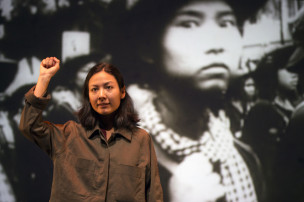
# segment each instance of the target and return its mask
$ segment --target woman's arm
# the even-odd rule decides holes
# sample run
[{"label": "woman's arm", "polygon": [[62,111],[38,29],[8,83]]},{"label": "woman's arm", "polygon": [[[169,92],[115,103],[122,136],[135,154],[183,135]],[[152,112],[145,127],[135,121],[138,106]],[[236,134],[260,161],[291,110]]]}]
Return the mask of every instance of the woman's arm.
[{"label": "woman's arm", "polygon": [[42,112],[46,107],[50,99],[50,95],[46,93],[47,88],[49,83],[51,79],[59,69],[59,60],[54,57],[44,59],[41,63],[40,68],[40,74],[38,80],[37,85],[30,90],[25,96],[25,105],[22,112],[20,121],[19,128],[23,135],[36,144],[49,155],[52,156],[54,151],[59,150],[56,147],[60,146],[64,139],[63,131],[64,125],[57,125],[44,121],[42,116]]}]

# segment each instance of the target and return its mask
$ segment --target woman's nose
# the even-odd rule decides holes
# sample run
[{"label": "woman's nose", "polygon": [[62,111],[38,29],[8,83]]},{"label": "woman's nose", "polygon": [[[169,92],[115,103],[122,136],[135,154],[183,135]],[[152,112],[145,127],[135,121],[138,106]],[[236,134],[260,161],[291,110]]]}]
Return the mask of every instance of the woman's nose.
[{"label": "woman's nose", "polygon": [[203,46],[204,53],[207,55],[212,55],[217,56],[223,54],[232,50],[239,47],[241,43],[241,36],[237,28],[229,28],[223,27],[220,23],[220,22],[212,20],[210,20],[201,28],[200,37],[200,43],[202,48]]},{"label": "woman's nose", "polygon": [[105,93],[103,89],[99,90],[98,94],[98,98],[101,99],[105,98]]},{"label": "woman's nose", "polygon": [[207,30],[211,30],[206,33],[206,30],[207,29],[202,29],[201,32],[201,40],[200,38],[201,43],[201,47],[203,47],[205,55],[206,54],[217,55],[222,53],[225,52],[225,46],[226,42],[223,38],[223,31],[219,26],[214,23],[209,23],[208,29]]}]

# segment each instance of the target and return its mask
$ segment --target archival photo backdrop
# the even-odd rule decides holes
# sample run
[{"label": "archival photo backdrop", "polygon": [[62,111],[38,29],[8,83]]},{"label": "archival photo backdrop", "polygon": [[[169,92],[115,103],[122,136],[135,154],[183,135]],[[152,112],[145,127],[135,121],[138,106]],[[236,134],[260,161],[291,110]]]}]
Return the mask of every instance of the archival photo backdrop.
[{"label": "archival photo backdrop", "polygon": [[38,78],[41,59],[53,56],[61,60],[61,69],[52,81],[48,90],[52,97],[43,114],[45,120],[57,124],[62,124],[70,120],[78,121],[75,115],[82,103],[81,92],[86,75],[90,68],[101,61],[111,63],[120,69],[126,80],[127,88],[141,119],[140,126],[148,131],[154,142],[159,165],[159,171],[164,194],[164,201],[173,202],[237,201],[242,202],[267,201],[304,201],[304,133],[303,77],[304,73],[304,0],[0,0],[0,197],[0,201],[11,202],[40,202],[49,200],[52,183],[52,158],[23,136],[18,128],[24,101],[24,94],[34,86]]}]

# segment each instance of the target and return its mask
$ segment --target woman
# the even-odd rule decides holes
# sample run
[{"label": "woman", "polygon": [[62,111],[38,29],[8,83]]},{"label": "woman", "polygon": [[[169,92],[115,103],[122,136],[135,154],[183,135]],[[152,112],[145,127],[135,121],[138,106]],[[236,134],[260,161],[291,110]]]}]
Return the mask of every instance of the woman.
[{"label": "woman", "polygon": [[256,97],[256,91],[254,81],[251,75],[251,73],[247,73],[245,74],[237,77],[230,80],[229,86],[228,90],[226,94],[228,98],[229,102],[227,103],[228,109],[227,108],[227,113],[230,118],[231,129],[236,138],[240,140],[243,140],[242,134],[242,130],[244,123],[244,119],[248,113],[250,109],[254,104]]},{"label": "woman", "polygon": [[257,67],[254,77],[257,88],[259,100],[250,110],[245,120],[243,131],[243,136],[246,143],[250,144],[260,159],[264,168],[264,175],[270,191],[268,201],[278,201],[275,197],[280,192],[277,192],[278,188],[277,186],[282,185],[281,183],[276,183],[277,177],[275,173],[277,170],[277,163],[280,146],[284,141],[286,129],[289,124],[290,118],[300,97],[297,89],[299,78],[298,74],[290,71],[286,68],[288,60],[295,48],[294,46],[287,46],[289,47],[280,48],[264,56]]},{"label": "woman", "polygon": [[[111,31],[106,33],[125,34],[125,36],[115,37],[115,41],[109,41],[112,49],[114,62],[118,64],[128,63],[136,65],[136,71],[129,71],[137,78],[134,85],[130,85],[128,90],[140,112],[142,126],[150,132],[156,146],[156,150],[161,168],[161,177],[166,201],[256,201],[260,199],[263,188],[262,182],[259,178],[259,165],[249,147],[234,139],[225,107],[226,99],[226,93],[231,73],[238,69],[240,61],[242,44],[242,29],[244,20],[256,11],[253,7],[262,2],[254,1],[252,5],[245,1],[201,0],[143,0],[134,5],[121,23],[116,23],[123,26],[122,31]],[[119,49],[113,50],[115,43],[119,44]],[[125,43],[121,39],[128,39]]]},{"label": "woman", "polygon": [[147,132],[137,127],[138,119],[133,107],[131,99],[125,89],[124,81],[120,73],[114,66],[104,63],[95,65],[89,72],[85,81],[83,93],[83,105],[78,114],[81,125],[71,120],[62,125],[43,121],[41,114],[51,96],[45,93],[51,79],[59,69],[59,60],[54,57],[43,59],[40,66],[40,73],[36,87],[31,89],[26,95],[26,102],[20,122],[20,129],[27,138],[34,142],[52,158],[54,166],[52,190],[50,201],[162,201],[162,190],[158,174],[157,161],[152,141]]}]

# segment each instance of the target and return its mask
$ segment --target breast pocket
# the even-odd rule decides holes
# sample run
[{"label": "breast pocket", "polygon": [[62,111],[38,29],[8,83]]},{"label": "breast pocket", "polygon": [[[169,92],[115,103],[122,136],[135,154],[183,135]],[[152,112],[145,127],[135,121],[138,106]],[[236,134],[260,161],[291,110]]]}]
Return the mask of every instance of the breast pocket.
[{"label": "breast pocket", "polygon": [[64,188],[64,192],[67,194],[72,193],[70,194],[81,196],[87,196],[92,193],[95,189],[95,174],[96,164],[93,160],[82,158],[77,157],[70,154],[67,154],[62,160],[61,165],[56,166],[58,179],[56,179],[61,188]]},{"label": "breast pocket", "polygon": [[112,175],[113,179],[112,183],[116,186],[114,195],[115,201],[136,201],[142,202],[140,201],[145,201],[145,168],[140,168],[140,167],[118,164],[112,167],[114,167]]}]

